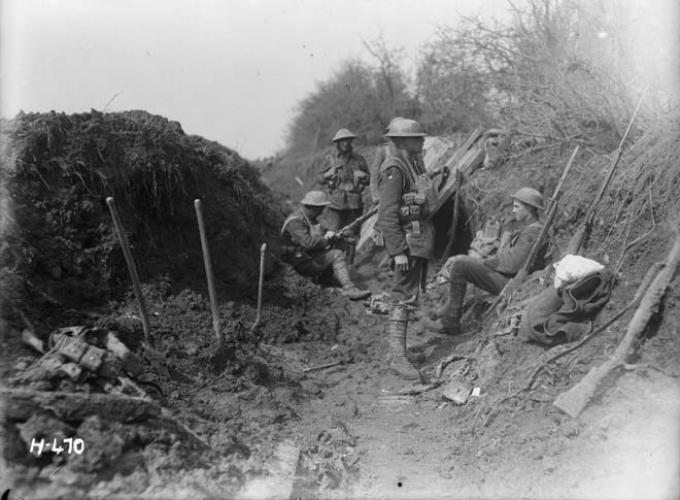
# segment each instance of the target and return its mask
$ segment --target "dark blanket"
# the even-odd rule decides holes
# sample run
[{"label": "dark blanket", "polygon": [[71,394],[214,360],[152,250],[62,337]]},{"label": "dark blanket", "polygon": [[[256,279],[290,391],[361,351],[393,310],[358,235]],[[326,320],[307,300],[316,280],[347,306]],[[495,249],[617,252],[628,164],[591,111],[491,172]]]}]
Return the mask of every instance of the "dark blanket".
[{"label": "dark blanket", "polygon": [[551,346],[577,340],[590,330],[594,316],[609,300],[613,283],[612,275],[609,271],[604,270],[585,277],[558,290],[551,286],[539,294],[525,309],[519,328],[519,334],[522,339],[534,341]]}]

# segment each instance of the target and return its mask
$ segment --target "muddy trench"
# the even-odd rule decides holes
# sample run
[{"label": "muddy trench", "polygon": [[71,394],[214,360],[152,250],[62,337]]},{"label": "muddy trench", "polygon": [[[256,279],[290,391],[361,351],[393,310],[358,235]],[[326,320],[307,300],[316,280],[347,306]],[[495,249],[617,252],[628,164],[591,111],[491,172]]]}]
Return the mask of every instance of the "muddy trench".
[{"label": "muddy trench", "polygon": [[[438,233],[426,289],[408,320],[408,357],[421,372],[422,381],[408,384],[388,369],[387,316],[367,302],[347,300],[335,285],[302,277],[278,259],[276,231],[283,215],[257,173],[225,148],[183,134],[177,125],[149,114],[88,116],[35,116],[15,124],[16,141],[25,141],[23,169],[14,178],[15,228],[3,250],[2,357],[2,489],[17,498],[676,498],[680,489],[680,399],[678,277],[674,278],[629,364],[607,377],[579,418],[570,417],[551,403],[614,352],[635,311],[632,307],[600,334],[570,353],[523,340],[503,319],[486,315],[492,296],[468,286],[462,335],[451,337],[429,332],[424,323],[445,300],[447,286],[438,273],[448,254],[467,254],[474,237],[492,215],[508,222],[510,202],[500,194],[532,180],[552,187],[559,172],[547,172],[542,156],[518,170],[480,170],[464,184],[452,246],[453,200],[447,201],[433,220]],[[673,231],[661,229],[622,258],[621,273],[610,299],[592,326],[597,329],[627,306],[651,265],[666,258]],[[155,149],[153,176],[142,161],[130,166],[140,177],[137,197],[128,182],[118,182],[110,159],[121,152],[105,138],[133,129],[137,149],[145,134],[172,140],[173,147]],[[103,198],[114,186],[139,270],[150,329],[147,335]],[[358,253],[351,273],[356,282],[377,295],[390,288],[391,272],[383,250],[367,245]],[[200,195],[204,202],[217,284],[217,308],[222,344],[217,341],[192,203]],[[84,174],[76,160],[84,151],[99,159],[108,183],[72,183]],[[536,272],[517,293],[515,304],[540,293],[553,276]],[[257,308],[258,248],[268,242],[260,316]],[[562,246],[571,229],[567,212],[552,237]],[[99,127],[99,141],[80,140],[79,127]],[[163,203],[151,208],[147,197],[154,190],[174,206],[171,214]],[[590,240],[603,242],[612,231],[604,222],[596,226]],[[171,170],[175,157],[194,165],[187,170]],[[621,243],[598,247],[596,256],[613,253]],[[40,140],[30,140],[29,129],[52,131]],[[178,189],[182,175],[192,188]],[[200,169],[203,164],[213,165],[212,174]],[[612,207],[603,217],[619,217]]]}]

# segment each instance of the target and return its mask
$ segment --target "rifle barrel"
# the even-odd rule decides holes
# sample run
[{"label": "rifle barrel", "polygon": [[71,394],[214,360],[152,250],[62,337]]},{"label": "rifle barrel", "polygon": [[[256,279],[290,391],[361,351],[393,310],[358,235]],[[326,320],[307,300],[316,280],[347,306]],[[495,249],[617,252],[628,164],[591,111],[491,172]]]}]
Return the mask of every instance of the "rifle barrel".
[{"label": "rifle barrel", "polygon": [[640,109],[645,95],[648,89],[648,85],[644,89],[638,101],[637,105],[618,146],[614,157],[608,172],[599,189],[588,208],[584,221],[577,231],[572,237],[568,246],[568,253],[577,254],[581,247],[589,232],[593,222],[595,214],[595,210],[608,186],[611,180],[622,155],[623,150],[623,146],[628,136],[637,115]]}]

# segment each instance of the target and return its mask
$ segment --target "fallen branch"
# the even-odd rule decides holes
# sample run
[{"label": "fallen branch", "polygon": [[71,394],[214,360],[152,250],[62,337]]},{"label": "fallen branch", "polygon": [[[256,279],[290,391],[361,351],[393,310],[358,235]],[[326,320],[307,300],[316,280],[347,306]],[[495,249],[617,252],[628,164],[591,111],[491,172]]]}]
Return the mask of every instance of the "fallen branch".
[{"label": "fallen branch", "polygon": [[436,380],[432,382],[425,384],[413,384],[408,386],[401,389],[396,392],[397,395],[417,395],[439,387],[445,380]]},{"label": "fallen branch", "polygon": [[443,372],[447,365],[454,361],[470,359],[476,359],[474,358],[469,358],[465,356],[462,356],[458,354],[451,354],[445,358],[440,361],[436,367],[433,372],[433,380],[439,380]]},{"label": "fallen branch", "polygon": [[680,258],[680,232],[678,232],[673,246],[663,267],[645,293],[640,304],[635,313],[622,340],[611,358],[598,367],[592,368],[580,382],[557,398],[553,404],[560,409],[574,418],[578,416],[591,399],[602,380],[614,369],[624,365],[635,341],[645,330],[650,319],[657,310],[666,290],[676,271]]}]

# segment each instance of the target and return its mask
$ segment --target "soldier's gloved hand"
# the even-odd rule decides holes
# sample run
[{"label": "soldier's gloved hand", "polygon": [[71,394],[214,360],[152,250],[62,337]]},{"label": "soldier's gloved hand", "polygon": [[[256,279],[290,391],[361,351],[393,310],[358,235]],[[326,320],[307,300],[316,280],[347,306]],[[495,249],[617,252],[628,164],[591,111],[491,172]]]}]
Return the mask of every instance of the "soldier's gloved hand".
[{"label": "soldier's gloved hand", "polygon": [[330,169],[324,173],[323,176],[326,179],[330,179],[335,177],[336,175],[336,171],[335,173],[334,169]]},{"label": "soldier's gloved hand", "polygon": [[324,234],[324,238],[329,241],[331,241],[337,237],[337,233],[329,230]]},{"label": "soldier's gloved hand", "polygon": [[399,254],[394,257],[395,268],[398,270],[403,271],[408,271],[409,269],[409,263],[407,255],[403,254]]}]

